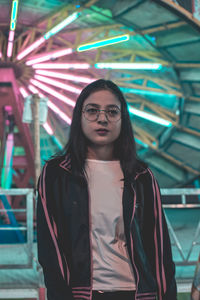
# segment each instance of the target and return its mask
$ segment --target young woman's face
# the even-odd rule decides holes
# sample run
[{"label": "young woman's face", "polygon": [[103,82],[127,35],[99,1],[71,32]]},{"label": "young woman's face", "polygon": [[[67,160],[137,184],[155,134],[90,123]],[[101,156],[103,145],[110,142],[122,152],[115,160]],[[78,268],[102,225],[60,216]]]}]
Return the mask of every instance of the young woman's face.
[{"label": "young woman's face", "polygon": [[[81,122],[82,129],[84,134],[94,146],[112,145],[115,140],[119,137],[121,129],[121,111],[120,113],[121,106],[120,102],[114,94],[107,90],[101,90],[91,94],[83,103],[83,111],[87,111],[95,114],[96,109],[104,110],[108,111],[107,117],[105,111],[100,111],[98,118],[94,121],[88,120],[88,116],[86,113],[82,113]],[[118,111],[119,115],[117,118],[113,115],[117,113]],[[91,118],[95,120],[95,116]]]}]

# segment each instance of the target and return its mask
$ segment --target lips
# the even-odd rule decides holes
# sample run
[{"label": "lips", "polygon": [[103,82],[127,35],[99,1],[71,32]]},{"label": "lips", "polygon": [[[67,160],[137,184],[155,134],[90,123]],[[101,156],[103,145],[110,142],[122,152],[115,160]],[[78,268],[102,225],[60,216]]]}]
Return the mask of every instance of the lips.
[{"label": "lips", "polygon": [[96,130],[95,131],[100,135],[105,135],[110,131],[104,128],[100,128]]},{"label": "lips", "polygon": [[108,132],[108,130],[104,128],[100,128],[95,131],[99,132]]}]

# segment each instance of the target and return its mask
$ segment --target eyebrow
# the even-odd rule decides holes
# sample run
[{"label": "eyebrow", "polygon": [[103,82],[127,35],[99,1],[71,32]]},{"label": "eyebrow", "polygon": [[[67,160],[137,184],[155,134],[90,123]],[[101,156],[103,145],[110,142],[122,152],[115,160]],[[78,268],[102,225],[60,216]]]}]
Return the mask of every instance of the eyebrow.
[{"label": "eyebrow", "polygon": [[[105,106],[107,107],[105,108],[116,108],[116,106],[119,110],[121,108],[114,104],[109,104]],[[89,103],[85,105],[85,107],[89,105],[94,106],[92,107],[100,108],[100,105],[99,105],[95,103]]]}]

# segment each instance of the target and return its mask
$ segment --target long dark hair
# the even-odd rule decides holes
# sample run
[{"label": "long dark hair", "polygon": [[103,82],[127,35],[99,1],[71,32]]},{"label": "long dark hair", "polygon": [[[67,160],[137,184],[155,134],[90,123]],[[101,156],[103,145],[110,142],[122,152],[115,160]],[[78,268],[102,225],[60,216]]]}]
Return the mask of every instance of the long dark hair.
[{"label": "long dark hair", "polygon": [[123,94],[116,84],[109,80],[100,79],[93,82],[85,87],[80,94],[78,98],[73,112],[73,116],[70,130],[69,139],[66,145],[63,150],[62,155],[66,156],[66,154],[69,154],[71,159],[72,173],[77,176],[86,179],[85,166],[85,161],[87,157],[87,148],[88,142],[82,130],[81,123],[81,118],[83,105],[84,101],[88,98],[90,94],[100,90],[107,90],[114,94],[121,103],[121,131],[119,136],[114,143],[114,157],[119,159],[125,178],[133,174],[137,167],[143,163],[137,158],[135,141],[127,106],[127,104],[123,95]]}]

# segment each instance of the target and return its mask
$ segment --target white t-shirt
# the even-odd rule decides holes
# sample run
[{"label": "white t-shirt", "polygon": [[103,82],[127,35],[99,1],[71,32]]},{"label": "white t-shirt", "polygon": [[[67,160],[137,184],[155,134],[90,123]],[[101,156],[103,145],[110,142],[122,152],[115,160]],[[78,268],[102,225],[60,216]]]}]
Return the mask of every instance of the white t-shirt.
[{"label": "white t-shirt", "polygon": [[119,161],[107,161],[88,159],[86,161],[86,170],[88,177],[88,184],[90,197],[91,217],[92,232],[93,268],[93,290],[111,291],[128,290],[136,290],[135,280],[127,249],[124,231],[124,226],[122,212],[122,197],[124,182],[120,179],[123,179],[123,173],[121,169]]}]

